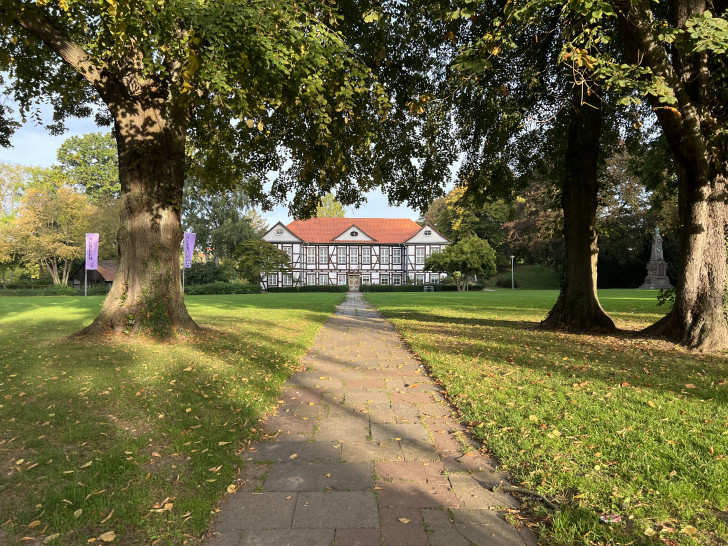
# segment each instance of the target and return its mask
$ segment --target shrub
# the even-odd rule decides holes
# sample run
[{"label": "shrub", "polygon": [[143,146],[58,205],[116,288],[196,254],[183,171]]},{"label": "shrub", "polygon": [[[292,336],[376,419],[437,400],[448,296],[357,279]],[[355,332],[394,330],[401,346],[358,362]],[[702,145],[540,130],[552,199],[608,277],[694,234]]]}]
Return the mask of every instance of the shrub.
[{"label": "shrub", "polygon": [[6,290],[0,290],[0,296],[79,296],[79,291],[73,287],[60,285],[47,285],[36,288],[18,288]]},{"label": "shrub", "polygon": [[203,285],[217,283],[225,283],[229,281],[232,276],[232,268],[224,266],[218,266],[213,262],[208,262],[204,263],[193,263],[191,268],[185,270],[185,285]]},{"label": "shrub", "polygon": [[[424,285],[418,285],[409,284],[403,285],[390,285],[361,285],[360,290],[364,292],[424,292]],[[437,292],[446,291],[457,291],[457,287],[454,285],[448,285],[439,284],[435,285],[432,285]],[[476,289],[472,284],[469,289]]]},{"label": "shrub", "polygon": [[185,287],[185,293],[188,295],[205,295],[228,294],[256,294],[261,292],[261,286],[254,284],[247,284],[223,282],[212,283],[188,286]]},{"label": "shrub", "polygon": [[348,285],[307,285],[305,286],[279,287],[274,287],[268,288],[268,292],[288,293],[305,292],[348,292]]}]

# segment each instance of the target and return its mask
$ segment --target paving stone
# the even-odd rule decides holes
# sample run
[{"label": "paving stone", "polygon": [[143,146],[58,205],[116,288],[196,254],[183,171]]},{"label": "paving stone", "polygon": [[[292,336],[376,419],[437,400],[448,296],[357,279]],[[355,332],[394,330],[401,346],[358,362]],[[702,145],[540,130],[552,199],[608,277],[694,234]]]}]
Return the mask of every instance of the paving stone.
[{"label": "paving stone", "polygon": [[432,435],[432,440],[434,445],[438,452],[453,452],[458,453],[462,448],[461,444],[453,434],[449,433],[443,433],[436,430]]},{"label": "paving stone", "polygon": [[494,471],[493,462],[491,458],[482,456],[477,452],[473,451],[465,453],[454,451],[445,451],[440,453],[442,459],[447,469],[454,472],[469,471],[473,472],[490,471]]},{"label": "paving stone", "polygon": [[378,529],[336,529],[335,536],[336,546],[381,546],[381,531]]},{"label": "paving stone", "polygon": [[445,417],[450,415],[454,412],[449,406],[442,404],[429,403],[425,404],[417,404],[417,410],[420,415],[432,417]]},{"label": "paving stone", "polygon": [[391,423],[387,424],[372,424],[371,429],[372,439],[375,441],[386,441],[394,439],[400,440],[404,439],[409,440],[416,440],[429,441],[429,437],[427,431],[422,424],[416,423],[406,424],[408,423]]},{"label": "paving stone", "polygon": [[230,497],[224,505],[219,517],[216,528],[220,532],[225,532],[249,529],[290,529],[296,506],[296,494],[271,492],[255,493],[248,493],[240,492]]},{"label": "paving stone", "polygon": [[299,417],[292,416],[280,417],[277,416],[266,419],[262,424],[263,430],[268,433],[284,432],[286,434],[290,434],[313,433],[317,421],[309,419],[305,420]]},{"label": "paving stone", "polygon": [[359,491],[349,492],[332,491],[330,492],[313,492],[299,493],[292,526],[295,529],[379,528],[379,519],[376,498],[372,492]]},{"label": "paving stone", "polygon": [[354,442],[367,440],[369,436],[368,427],[357,427],[355,428],[329,429],[320,430],[315,433],[315,438],[316,442],[323,441]]},{"label": "paving stone", "polygon": [[316,404],[322,402],[322,393],[312,389],[306,389],[294,387],[284,387],[281,394],[280,400],[283,400],[283,404],[288,405],[302,405],[312,403]]},{"label": "paving stone", "polygon": [[241,532],[240,542],[234,543],[243,546],[330,546],[333,542],[335,538],[335,531],[332,529],[319,529],[303,530],[297,529],[295,530],[248,531]]},{"label": "paving stone", "polygon": [[294,459],[300,462],[338,462],[341,458],[341,444],[337,442],[264,442],[254,446],[255,451],[248,451],[243,454],[243,459],[254,462],[261,462],[265,461],[276,462],[286,462]]},{"label": "paving stone", "polygon": [[415,406],[411,404],[393,403],[391,406],[392,410],[396,416],[399,422],[406,421],[415,422],[419,421],[419,414]]},{"label": "paving stone", "polygon": [[479,510],[497,507],[502,507],[519,508],[520,504],[511,496],[503,492],[493,492],[486,488],[477,480],[470,475],[452,474],[449,478],[456,496],[458,499],[462,508]]},{"label": "paving stone", "polygon": [[374,476],[373,464],[365,462],[349,463],[300,463],[292,461],[274,464],[264,485],[264,491],[321,491],[326,489],[360,491],[372,488],[374,484],[373,474]]},{"label": "paving stone", "polygon": [[428,442],[413,440],[407,440],[403,439],[399,443],[406,461],[439,461],[440,457],[434,447]]},{"label": "paving stone", "polygon": [[448,478],[443,475],[444,471],[444,467],[441,462],[405,461],[394,461],[390,462],[379,462],[374,465],[375,473],[379,479],[396,480],[404,480],[418,482],[426,482],[439,484],[445,486],[449,486]]},{"label": "paving stone", "polygon": [[399,442],[393,441],[387,442],[362,441],[364,442],[342,442],[342,460],[349,462],[376,461],[389,461],[404,460],[404,456],[400,447]]},{"label": "paving stone", "polygon": [[365,404],[380,404],[389,403],[389,395],[387,392],[373,391],[368,391],[364,392],[347,392],[344,401],[346,405]]},{"label": "paving stone", "polygon": [[420,510],[408,508],[380,508],[380,517],[382,528],[382,539],[387,546],[418,546],[428,544],[428,538]]},{"label": "paving stone", "polygon": [[384,389],[388,387],[388,386],[384,379],[347,379],[345,386],[348,392],[352,392],[355,390],[378,389]]},{"label": "paving stone", "polygon": [[324,416],[328,414],[328,408],[320,404],[317,404],[312,406],[306,405],[302,405],[291,408],[291,411],[294,416],[302,418],[307,418],[310,420],[314,420],[321,416]]},{"label": "paving stone", "polygon": [[394,481],[378,480],[375,485],[380,488],[377,492],[380,506],[394,508],[435,508],[440,507],[459,508],[458,500],[447,485],[419,482]]},{"label": "paving stone", "polygon": [[473,544],[491,544],[495,546],[510,546],[516,544],[523,544],[523,540],[518,532],[506,522],[502,515],[490,510],[453,510],[456,529]]}]

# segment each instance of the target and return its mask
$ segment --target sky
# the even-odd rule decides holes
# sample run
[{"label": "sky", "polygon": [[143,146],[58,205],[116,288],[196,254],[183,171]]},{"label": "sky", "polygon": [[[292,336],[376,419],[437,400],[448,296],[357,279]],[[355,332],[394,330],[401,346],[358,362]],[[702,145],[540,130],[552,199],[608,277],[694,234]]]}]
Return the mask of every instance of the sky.
[{"label": "sky", "polygon": [[[51,136],[46,129],[31,122],[27,123],[15,132],[11,140],[12,148],[0,148],[0,163],[17,163],[22,165],[47,167],[55,162],[57,149],[63,141],[72,136],[101,131],[107,131],[107,128],[99,128],[89,119],[68,119],[67,124],[68,131],[60,136]],[[347,217],[372,218],[408,218],[416,221],[420,216],[418,212],[406,206],[390,206],[385,195],[380,191],[373,191],[366,194],[367,202],[357,210],[352,207],[346,207]],[[262,213],[271,228],[279,221],[286,225],[293,220],[289,215],[286,207],[276,207],[271,211]]]}]

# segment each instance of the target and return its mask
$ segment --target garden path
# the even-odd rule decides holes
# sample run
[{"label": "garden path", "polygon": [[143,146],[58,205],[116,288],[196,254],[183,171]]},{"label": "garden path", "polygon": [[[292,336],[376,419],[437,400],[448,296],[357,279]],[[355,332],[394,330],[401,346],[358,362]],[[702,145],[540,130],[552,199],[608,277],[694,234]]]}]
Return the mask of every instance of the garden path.
[{"label": "garden path", "polygon": [[269,545],[281,546],[348,545],[495,545],[536,545],[536,538],[524,527],[516,529],[505,521],[505,513],[519,504],[512,496],[488,490],[506,479],[495,471],[495,462],[482,454],[469,438],[453,410],[418,360],[409,352],[393,328],[357,293],[351,293],[320,331],[311,350],[303,358],[304,371],[294,374],[284,387],[277,412],[263,424],[272,439],[251,445],[242,455],[246,462],[243,487],[224,501],[208,546]]}]

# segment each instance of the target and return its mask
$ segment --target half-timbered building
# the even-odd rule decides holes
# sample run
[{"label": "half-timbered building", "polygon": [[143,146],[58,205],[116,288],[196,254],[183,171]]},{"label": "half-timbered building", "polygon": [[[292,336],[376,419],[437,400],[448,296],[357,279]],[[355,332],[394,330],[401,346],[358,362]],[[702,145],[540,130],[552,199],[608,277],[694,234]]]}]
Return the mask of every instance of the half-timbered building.
[{"label": "half-timbered building", "polygon": [[349,285],[350,290],[358,290],[360,284],[437,284],[445,274],[424,271],[426,257],[442,249],[451,242],[429,225],[421,226],[409,219],[356,218],[317,218],[307,220],[296,220],[286,226],[279,222],[264,235],[263,239],[277,246],[289,254],[291,261],[291,271],[270,274],[264,281],[264,288],[309,285]]}]

